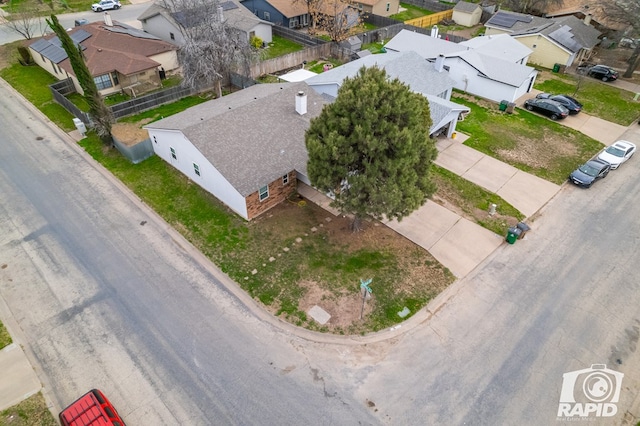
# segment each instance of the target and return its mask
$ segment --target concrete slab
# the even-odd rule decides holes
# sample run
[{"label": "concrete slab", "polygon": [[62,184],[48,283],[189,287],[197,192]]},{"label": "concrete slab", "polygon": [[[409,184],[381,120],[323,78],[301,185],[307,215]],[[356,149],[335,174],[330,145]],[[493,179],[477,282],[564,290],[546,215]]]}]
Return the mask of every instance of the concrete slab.
[{"label": "concrete slab", "polygon": [[23,401],[30,396],[39,392],[42,387],[32,367],[22,349],[19,345],[14,343],[0,350],[0,370],[2,373],[2,380],[0,380],[0,411],[4,410]]},{"label": "concrete slab", "polygon": [[456,174],[461,175],[465,173],[480,161],[485,155],[477,150],[468,147],[460,143],[455,142],[448,146],[444,151],[440,152],[435,161],[437,165],[446,169]]},{"label": "concrete slab", "polygon": [[609,122],[597,117],[591,117],[577,130],[599,141],[605,145],[608,145],[618,140],[627,129],[627,127],[614,123]]},{"label": "concrete slab", "polygon": [[456,222],[460,220],[460,216],[432,201],[428,200],[426,204],[419,209],[403,219],[399,223],[397,220],[387,221],[386,225],[400,234],[422,247],[428,250],[439,240],[443,237]]},{"label": "concrete slab", "polygon": [[461,278],[465,276],[469,273],[480,263],[485,259],[499,246],[503,243],[503,238],[484,228],[464,218],[460,218],[460,220],[434,245],[428,250],[436,259],[450,270],[456,277]]},{"label": "concrete slab", "polygon": [[330,206],[331,198],[302,182],[298,181],[297,188],[298,193],[309,200],[315,204],[319,206],[336,216],[340,216],[340,211]]},{"label": "concrete slab", "polygon": [[[483,155],[482,159],[465,173],[460,176],[494,193],[504,186],[508,180],[512,178],[516,173],[517,169],[492,157]],[[467,147],[467,149],[472,149]]]},{"label": "concrete slab", "polygon": [[560,190],[560,186],[525,172],[518,170],[513,177],[506,182],[504,186],[497,191],[497,194],[516,208],[527,217],[531,216],[541,208]]},{"label": "concrete slab", "polygon": [[322,325],[326,324],[329,320],[331,317],[331,315],[323,309],[317,305],[314,305],[308,312],[309,315],[317,322]]}]

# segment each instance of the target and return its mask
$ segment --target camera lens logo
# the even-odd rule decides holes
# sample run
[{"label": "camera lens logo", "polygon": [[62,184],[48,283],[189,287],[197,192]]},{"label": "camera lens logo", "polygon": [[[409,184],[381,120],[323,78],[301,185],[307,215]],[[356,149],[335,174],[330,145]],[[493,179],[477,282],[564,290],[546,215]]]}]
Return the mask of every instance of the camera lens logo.
[{"label": "camera lens logo", "polygon": [[613,370],[607,369],[606,365],[596,364],[589,368],[570,372],[563,374],[563,381],[558,412],[558,417],[591,417],[611,417],[617,413],[617,403],[619,399],[622,381],[624,374]]}]

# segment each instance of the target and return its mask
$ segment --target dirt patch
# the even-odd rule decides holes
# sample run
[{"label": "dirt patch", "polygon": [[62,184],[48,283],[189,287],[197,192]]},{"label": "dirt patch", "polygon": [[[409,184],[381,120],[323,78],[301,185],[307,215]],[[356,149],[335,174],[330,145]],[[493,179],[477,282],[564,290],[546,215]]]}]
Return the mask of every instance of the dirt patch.
[{"label": "dirt patch", "polygon": [[495,152],[508,163],[518,163],[526,165],[533,168],[540,169],[544,168],[556,161],[560,157],[570,157],[578,155],[578,150],[575,144],[571,143],[572,137],[569,133],[565,138],[559,139],[555,134],[545,131],[543,137],[538,139],[533,144],[529,138],[516,134],[511,134],[511,138],[516,144],[515,148],[511,149],[500,149]]},{"label": "dirt patch", "polygon": [[149,138],[148,132],[140,127],[140,124],[126,123],[115,123],[112,128],[112,135],[122,143],[128,146],[134,145]]},{"label": "dirt patch", "polygon": [[[328,270],[342,268],[336,264],[361,250],[393,254],[391,263],[397,262],[397,275],[391,276],[383,269],[372,272],[372,276],[356,276],[343,283],[334,282],[340,278],[331,273],[314,272],[313,277],[306,273],[294,286],[284,290],[273,303],[265,305],[265,309],[293,323],[313,329],[330,332],[352,334],[378,329],[386,308],[378,302],[384,298],[387,304],[389,300],[427,300],[437,295],[453,281],[452,275],[435,260],[429,253],[378,221],[364,221],[361,232],[351,232],[351,219],[347,217],[337,217],[307,200],[300,207],[302,198],[294,198],[288,202],[284,202],[250,223],[249,227],[258,227],[265,238],[276,241],[288,240],[286,255],[282,255],[284,242],[273,242],[265,257],[272,256],[275,262],[284,261],[284,257],[294,255],[299,251],[307,250],[313,251],[318,242],[309,243],[315,238],[328,243],[331,249],[326,258],[318,258],[315,252],[308,258],[301,258],[302,262],[321,261]],[[283,301],[289,294],[300,294],[295,300],[298,310],[306,313],[316,304],[331,315],[329,322],[322,327],[309,316],[302,322],[298,316],[282,313]],[[363,301],[358,279],[373,278],[373,295],[365,302],[364,319],[360,319]],[[402,305],[390,313],[396,317],[395,323],[403,320],[394,313],[402,309]],[[342,253],[337,260],[331,258],[333,250]],[[266,281],[272,277],[263,277]]]}]

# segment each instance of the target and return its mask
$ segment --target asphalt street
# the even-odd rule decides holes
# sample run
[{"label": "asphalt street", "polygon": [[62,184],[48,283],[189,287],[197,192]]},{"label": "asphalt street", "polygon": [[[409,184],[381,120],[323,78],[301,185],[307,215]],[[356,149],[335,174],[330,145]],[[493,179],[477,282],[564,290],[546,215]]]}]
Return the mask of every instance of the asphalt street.
[{"label": "asphalt street", "polygon": [[95,386],[104,390],[130,425],[287,424],[374,424],[379,421],[363,403],[356,401],[299,349],[303,342],[251,314],[239,300],[224,290],[207,265],[198,263],[186,243],[167,230],[167,226],[106,175],[76,147],[51,130],[45,120],[0,86],[0,225],[0,295],[9,308],[17,342],[25,348],[55,412]]}]

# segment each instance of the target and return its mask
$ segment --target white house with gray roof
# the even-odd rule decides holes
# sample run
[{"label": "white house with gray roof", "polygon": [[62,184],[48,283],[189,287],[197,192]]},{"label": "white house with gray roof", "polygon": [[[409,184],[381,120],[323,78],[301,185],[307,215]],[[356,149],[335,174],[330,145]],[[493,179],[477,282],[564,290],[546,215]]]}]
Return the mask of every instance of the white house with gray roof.
[{"label": "white house with gray roof", "polygon": [[474,43],[468,45],[456,43],[405,30],[403,30],[385,45],[386,50],[392,52],[416,52],[424,59],[434,64],[436,69],[443,69],[448,71],[448,75],[454,82],[453,87],[465,92],[498,102],[505,100],[509,102],[513,102],[531,90],[535,81],[537,74],[535,69],[520,63],[526,58],[527,48],[522,49],[516,48],[510,43],[497,39],[493,41],[485,36],[481,42],[475,42],[479,46],[478,50],[472,47]]},{"label": "white house with gray roof", "polygon": [[430,112],[432,121],[431,134],[437,134],[443,132],[449,137],[453,134],[457,121],[471,110],[468,107],[451,102],[450,99],[454,82],[444,69],[438,70],[430,63],[414,52],[409,51],[401,53],[395,52],[367,56],[332,69],[305,80],[305,82],[317,92],[333,98],[337,97],[338,91],[344,79],[354,77],[362,67],[371,67],[376,66],[385,70],[390,79],[397,78],[409,86],[412,91],[423,95],[429,100]]},{"label": "white house with gray roof", "polygon": [[567,16],[555,18],[543,18],[512,12],[500,11],[485,23],[486,30],[485,35],[507,34],[531,49],[530,62],[550,69],[556,64],[568,66],[579,62],[588,57],[591,51],[599,42],[600,32],[588,23],[573,16]]},{"label": "white house with gray roof", "polygon": [[141,23],[143,30],[165,41],[179,45],[183,45],[185,41],[182,32],[181,27],[187,28],[198,25],[206,19],[222,18],[231,27],[246,35],[247,41],[253,36],[259,37],[266,43],[272,42],[272,23],[260,19],[235,0],[221,1],[214,17],[207,17],[204,13],[188,15],[179,11],[172,11],[160,3],[153,3],[137,18]]},{"label": "white house with gray roof", "polygon": [[273,84],[258,84],[226,96],[197,105],[177,114],[145,126],[156,154],[213,195],[246,220],[251,220],[278,204],[296,190],[297,180],[310,184],[307,174],[307,152],[305,144],[305,134],[312,118],[318,116],[327,101],[303,83],[277,83]]}]

